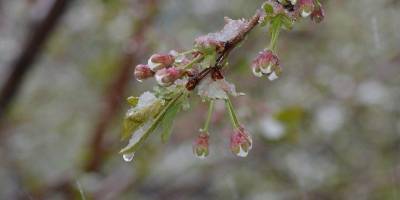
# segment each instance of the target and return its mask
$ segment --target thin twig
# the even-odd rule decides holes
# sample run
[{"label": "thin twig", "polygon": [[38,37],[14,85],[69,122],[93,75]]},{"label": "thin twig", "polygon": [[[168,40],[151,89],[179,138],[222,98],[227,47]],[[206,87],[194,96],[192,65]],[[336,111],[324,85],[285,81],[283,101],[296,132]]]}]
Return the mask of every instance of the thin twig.
[{"label": "thin twig", "polygon": [[239,45],[246,37],[258,24],[261,15],[259,10],[257,10],[253,17],[251,19],[248,23],[247,27],[243,30],[235,37],[225,43],[224,48],[225,49],[221,52],[216,60],[216,64],[212,67],[207,68],[203,70],[196,76],[191,78],[188,82],[186,88],[189,90],[193,90],[199,84],[201,80],[207,76],[211,71],[215,70],[219,71],[222,68],[225,61],[233,49]]}]

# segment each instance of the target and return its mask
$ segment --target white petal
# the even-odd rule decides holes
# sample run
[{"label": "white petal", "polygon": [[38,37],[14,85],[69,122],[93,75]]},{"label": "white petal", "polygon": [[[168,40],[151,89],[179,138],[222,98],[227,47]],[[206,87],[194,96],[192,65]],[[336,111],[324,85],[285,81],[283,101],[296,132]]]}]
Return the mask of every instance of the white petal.
[{"label": "white petal", "polygon": [[272,71],[272,64],[269,65],[265,68],[260,68],[261,72],[266,74],[270,74]]},{"label": "white petal", "polygon": [[152,57],[151,56],[148,60],[148,65],[151,70],[155,72],[157,71],[160,65],[161,64],[155,63],[151,61]]},{"label": "white petal", "polygon": [[240,146],[239,151],[236,155],[240,157],[247,157],[247,156],[249,152],[249,151],[242,150],[244,149]]},{"label": "white petal", "polygon": [[308,11],[303,10],[301,14],[302,17],[304,18],[308,17],[311,13],[312,12],[306,12]]},{"label": "white petal", "polygon": [[207,153],[203,153],[199,155],[195,154],[196,157],[200,159],[205,159],[207,157],[206,154]]},{"label": "white petal", "polygon": [[254,66],[252,69],[253,74],[257,77],[262,77],[262,75],[263,75],[261,71],[257,71],[257,70]]},{"label": "white petal", "polygon": [[275,72],[272,72],[268,77],[269,80],[272,81],[278,78],[279,78]]}]

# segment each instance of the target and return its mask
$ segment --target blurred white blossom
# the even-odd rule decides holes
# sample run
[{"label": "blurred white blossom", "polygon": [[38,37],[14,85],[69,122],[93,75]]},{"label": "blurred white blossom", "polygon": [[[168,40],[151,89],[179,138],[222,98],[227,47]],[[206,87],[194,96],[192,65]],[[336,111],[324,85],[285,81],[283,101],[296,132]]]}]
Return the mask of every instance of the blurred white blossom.
[{"label": "blurred white blossom", "polygon": [[262,135],[266,138],[272,140],[276,140],[281,139],[284,135],[285,127],[278,121],[271,117],[265,117],[264,119],[260,120],[260,122],[259,123],[262,130],[261,131]]},{"label": "blurred white blossom", "polygon": [[332,104],[330,105],[324,106],[320,108],[316,111],[316,125],[324,132],[328,134],[332,133],[338,130],[342,127],[345,120],[345,115],[344,111],[342,107],[336,104]]}]

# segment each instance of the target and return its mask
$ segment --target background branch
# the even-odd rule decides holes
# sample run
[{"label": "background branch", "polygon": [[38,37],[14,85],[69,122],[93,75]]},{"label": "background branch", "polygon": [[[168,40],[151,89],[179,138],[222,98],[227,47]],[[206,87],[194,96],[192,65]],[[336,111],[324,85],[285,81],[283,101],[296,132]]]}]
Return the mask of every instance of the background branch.
[{"label": "background branch", "polygon": [[38,56],[42,51],[44,45],[49,38],[52,33],[59,22],[61,18],[66,11],[69,5],[74,0],[55,0],[43,19],[36,25],[28,36],[20,54],[15,58],[13,63],[9,66],[10,74],[6,78],[6,80],[0,91],[0,125],[5,115],[8,110],[10,105],[19,91],[26,75],[28,71],[32,69],[36,60],[37,60]]}]

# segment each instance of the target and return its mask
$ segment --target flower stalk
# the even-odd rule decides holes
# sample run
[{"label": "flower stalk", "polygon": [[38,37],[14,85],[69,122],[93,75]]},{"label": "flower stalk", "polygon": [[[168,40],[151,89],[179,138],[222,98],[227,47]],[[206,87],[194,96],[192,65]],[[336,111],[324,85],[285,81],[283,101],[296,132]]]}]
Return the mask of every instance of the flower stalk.
[{"label": "flower stalk", "polygon": [[207,132],[205,133],[209,134],[208,131],[212,116],[214,105],[214,100],[210,100],[209,103],[209,105],[207,117],[204,125],[202,129],[201,128],[201,132]]},{"label": "flower stalk", "polygon": [[229,97],[225,100],[226,109],[227,107],[228,112],[231,122],[235,129],[236,128],[240,128],[240,124],[238,118],[236,114],[232,103]]}]

